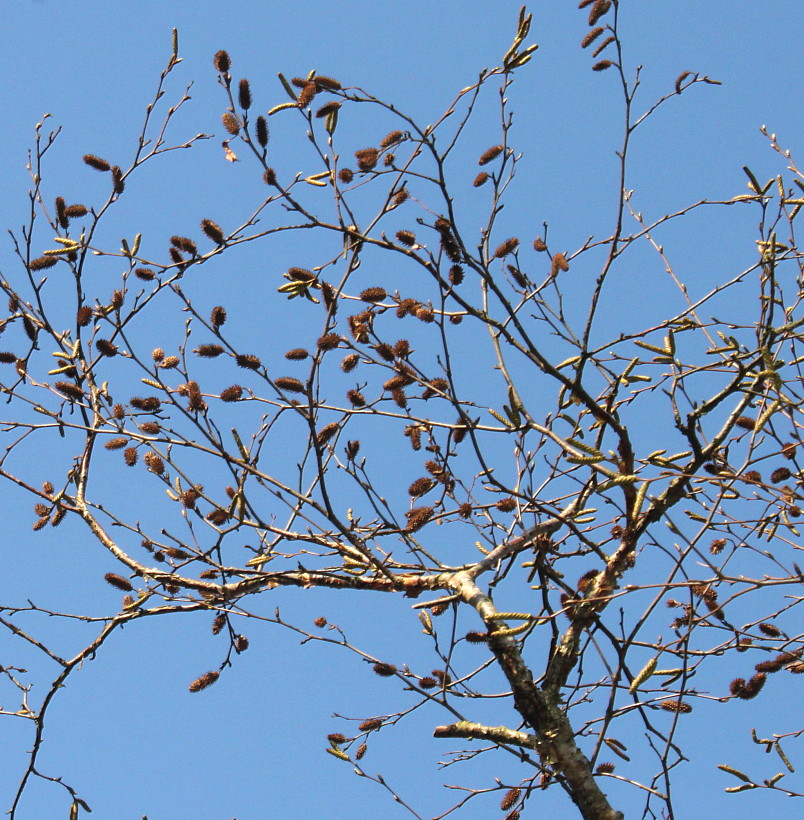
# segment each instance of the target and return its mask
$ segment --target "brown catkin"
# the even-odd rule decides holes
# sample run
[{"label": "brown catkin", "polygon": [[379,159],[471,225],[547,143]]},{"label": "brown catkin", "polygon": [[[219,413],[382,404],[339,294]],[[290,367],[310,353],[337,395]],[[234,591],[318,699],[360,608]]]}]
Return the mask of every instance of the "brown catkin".
[{"label": "brown catkin", "polygon": [[405,528],[405,532],[414,532],[420,530],[431,518],[433,514],[433,507],[420,507],[413,509],[406,513],[407,523]]},{"label": "brown catkin", "polygon": [[736,678],[730,682],[729,688],[731,695],[739,697],[743,692],[745,688],[745,679],[741,678]]},{"label": "brown catkin", "polygon": [[782,654],[771,660],[760,662],[755,665],[755,671],[763,673],[773,673],[778,671],[787,663],[794,659],[790,655]]},{"label": "brown catkin", "polygon": [[201,228],[205,235],[218,245],[224,245],[225,239],[222,229],[213,221],[209,219],[204,219],[201,223]]},{"label": "brown catkin", "polygon": [[192,488],[180,493],[179,500],[183,506],[188,509],[195,509],[196,502],[200,496],[199,490]]},{"label": "brown catkin", "polygon": [[597,57],[601,53],[610,45],[616,41],[616,37],[612,35],[603,40],[597,47],[593,52],[593,57]]},{"label": "brown catkin", "polygon": [[365,406],[366,402],[365,398],[362,393],[357,390],[349,390],[346,395],[351,404],[356,407],[361,407]]},{"label": "brown catkin", "polygon": [[193,352],[202,357],[209,358],[214,358],[219,356],[224,353],[224,349],[222,346],[215,344],[203,344],[196,348]]},{"label": "brown catkin", "polygon": [[409,298],[408,299],[404,299],[399,302],[396,312],[396,316],[399,318],[404,318],[405,316],[413,314],[414,312],[420,305],[419,301]]},{"label": "brown catkin", "polygon": [[758,695],[766,681],[766,674],[763,672],[756,672],[746,683],[743,692],[738,696],[744,699],[752,699]]},{"label": "brown catkin", "polygon": [[564,253],[555,253],[552,259],[551,266],[551,277],[555,277],[560,271],[565,272],[569,270],[569,266]]},{"label": "brown catkin", "polygon": [[345,372],[351,372],[357,365],[359,361],[359,354],[354,353],[346,355],[341,363],[341,369]]},{"label": "brown catkin", "polygon": [[226,130],[230,135],[235,136],[239,133],[240,127],[240,122],[236,116],[230,111],[226,111],[222,116],[222,122]]},{"label": "brown catkin", "polygon": [[54,386],[56,390],[73,400],[81,400],[84,396],[84,391],[72,382],[57,381]]},{"label": "brown catkin", "polygon": [[397,356],[395,349],[386,343],[382,342],[374,346],[374,349],[382,359],[388,362],[393,362]]},{"label": "brown catkin", "polygon": [[519,245],[519,239],[515,237],[511,237],[499,245],[494,254],[494,258],[503,258],[516,251]]},{"label": "brown catkin", "polygon": [[359,170],[366,172],[371,171],[377,164],[379,157],[379,151],[375,148],[366,148],[355,151],[355,157],[358,163]]},{"label": "brown catkin", "polygon": [[66,205],[64,198],[58,195],[55,200],[56,217],[60,226],[65,229],[69,227],[69,220],[65,213]]},{"label": "brown catkin", "polygon": [[379,302],[385,299],[387,295],[387,293],[385,289],[381,287],[371,287],[361,291],[360,298],[362,301],[374,303]]},{"label": "brown catkin", "polygon": [[189,691],[195,693],[207,688],[216,682],[220,676],[220,672],[216,671],[210,671],[193,681],[189,686]]},{"label": "brown catkin", "polygon": [[29,270],[34,271],[46,269],[55,266],[58,261],[58,256],[43,256],[31,260],[28,266]]},{"label": "brown catkin", "polygon": [[341,426],[337,422],[333,422],[326,425],[317,432],[316,437],[316,443],[320,446],[324,445],[337,433]]},{"label": "brown catkin", "polygon": [[318,349],[324,351],[328,351],[337,348],[341,341],[340,335],[336,333],[327,333],[318,338],[316,345]]},{"label": "brown catkin", "polygon": [[111,585],[120,590],[128,592],[133,591],[133,586],[127,579],[120,575],[110,572],[105,574],[105,580]]},{"label": "brown catkin", "polygon": [[98,351],[103,355],[108,357],[112,357],[116,355],[118,351],[118,347],[110,341],[102,338],[96,341],[95,345]]},{"label": "brown catkin", "polygon": [[273,381],[278,388],[287,392],[300,393],[305,393],[306,389],[303,383],[298,379],[291,377],[278,377]]},{"label": "brown catkin", "polygon": [[306,108],[311,103],[318,92],[316,84],[312,82],[309,82],[304,85],[299,94],[297,101],[299,108]]},{"label": "brown catkin", "polygon": [[220,395],[220,399],[225,402],[233,402],[237,401],[241,398],[243,391],[242,387],[238,385],[234,385],[221,391]]},{"label": "brown catkin", "polygon": [[79,218],[87,215],[88,209],[82,204],[76,204],[65,207],[64,214],[67,218]]},{"label": "brown catkin", "polygon": [[171,244],[175,247],[191,255],[195,255],[197,252],[197,246],[192,240],[187,237],[174,235],[170,239]]},{"label": "brown catkin", "polygon": [[[22,319],[23,323],[23,329],[30,340],[35,342],[37,339],[39,325],[33,321],[31,317],[27,315],[23,315]],[[75,372],[73,368],[71,371],[71,376]],[[61,364],[64,366],[65,362]]]},{"label": "brown catkin", "polygon": [[229,518],[229,514],[227,510],[221,509],[217,509],[212,511],[205,516],[205,519],[216,526],[222,526]]},{"label": "brown catkin", "polygon": [[256,134],[258,143],[263,149],[267,146],[269,139],[269,131],[266,119],[264,116],[258,116],[256,123]]},{"label": "brown catkin", "polygon": [[150,396],[152,397],[134,397],[130,399],[131,406],[145,412],[157,412],[161,407],[161,402],[158,397]]},{"label": "brown catkin", "polygon": [[600,19],[604,15],[608,12],[611,7],[611,0],[596,0],[590,12],[588,20],[589,26],[594,26]]},{"label": "brown catkin", "polygon": [[250,109],[252,102],[252,98],[250,86],[248,79],[244,78],[239,81],[238,94],[240,107],[244,110]]},{"label": "brown catkin", "polygon": [[422,477],[415,480],[408,488],[408,493],[411,497],[416,498],[426,495],[437,483],[432,479],[427,477]]},{"label": "brown catkin", "polygon": [[113,189],[116,194],[120,194],[124,191],[125,187],[124,177],[122,169],[116,165],[111,168],[111,172],[113,181]]},{"label": "brown catkin", "polygon": [[316,110],[315,114],[316,118],[323,118],[337,111],[341,108],[341,103],[337,101],[329,101],[318,109]]},{"label": "brown catkin", "polygon": [[111,166],[109,162],[101,158],[91,154],[85,154],[83,158],[84,163],[96,170],[103,172],[107,172],[111,170]]},{"label": "brown catkin", "polygon": [[325,281],[321,281],[320,286],[325,305],[330,314],[334,316],[338,309],[337,300],[337,294],[335,288],[329,283]]},{"label": "brown catkin", "polygon": [[408,357],[411,353],[410,344],[407,339],[399,339],[395,344],[393,349],[396,357],[404,359]]},{"label": "brown catkin", "polygon": [[107,441],[104,445],[106,449],[111,450],[116,450],[124,448],[128,443],[128,438],[124,437],[117,437]]},{"label": "brown catkin", "polygon": [[382,719],[376,718],[372,718],[364,721],[360,723],[358,728],[362,732],[368,732],[375,731],[383,727],[383,723]]},{"label": "brown catkin", "polygon": [[214,65],[217,71],[224,74],[228,72],[231,66],[231,62],[228,53],[224,50],[219,50],[214,56]]},{"label": "brown catkin", "polygon": [[254,370],[258,370],[261,366],[261,362],[258,356],[246,354],[238,354],[235,358],[238,366],[245,369]]},{"label": "brown catkin", "polygon": [[207,410],[207,405],[203,398],[202,393],[196,381],[191,381],[187,383],[188,405],[188,409],[191,411],[203,412]]},{"label": "brown catkin", "polygon": [[504,150],[504,145],[496,145],[486,150],[480,157],[477,163],[482,166],[488,164],[500,155]]},{"label": "brown catkin", "polygon": [[330,91],[336,91],[341,89],[342,87],[341,83],[336,79],[326,76],[314,76],[313,81],[321,90]]},{"label": "brown catkin", "polygon": [[509,790],[502,799],[500,805],[501,810],[506,811],[512,808],[518,801],[521,795],[521,790],[515,787]]},{"label": "brown catkin", "polygon": [[436,378],[427,383],[427,387],[422,395],[422,399],[428,399],[434,396],[440,395],[447,392],[449,385],[446,379],[442,378]]},{"label": "brown catkin", "polygon": [[384,149],[388,148],[403,141],[404,135],[402,131],[394,130],[388,134],[380,141],[380,146]]},{"label": "brown catkin", "polygon": [[583,39],[581,43],[582,48],[586,48],[593,43],[598,36],[603,33],[604,29],[603,27],[595,27],[588,32]]},{"label": "brown catkin", "polygon": [[660,707],[665,710],[681,714],[690,713],[692,710],[692,706],[685,702],[673,699],[669,700],[664,700],[659,703]]},{"label": "brown catkin", "polygon": [[157,454],[152,451],[149,451],[144,455],[143,460],[150,471],[157,475],[162,475],[165,471],[165,465],[163,459]]}]

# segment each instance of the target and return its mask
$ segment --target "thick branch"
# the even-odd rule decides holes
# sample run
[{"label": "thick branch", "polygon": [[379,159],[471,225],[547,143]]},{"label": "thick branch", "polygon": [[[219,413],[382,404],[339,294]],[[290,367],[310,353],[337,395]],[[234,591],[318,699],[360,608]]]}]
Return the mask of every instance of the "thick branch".
[{"label": "thick branch", "polygon": [[513,730],[503,726],[492,727],[470,721],[460,721],[453,724],[435,727],[434,737],[443,738],[463,738],[484,740],[499,744],[506,744],[535,749],[537,748],[537,736]]},{"label": "thick branch", "polygon": [[570,796],[585,820],[623,820],[624,815],[611,806],[606,796],[598,787],[590,762],[576,744],[572,726],[559,704],[557,695],[547,696],[534,682],[532,673],[523,660],[515,639],[509,636],[495,637],[493,633],[501,624],[495,617],[499,613],[490,597],[481,591],[468,573],[460,572],[452,576],[451,585],[464,601],[476,609],[492,634],[489,645],[512,688],[515,708],[535,733],[535,746],[544,764],[551,767],[565,782]]}]

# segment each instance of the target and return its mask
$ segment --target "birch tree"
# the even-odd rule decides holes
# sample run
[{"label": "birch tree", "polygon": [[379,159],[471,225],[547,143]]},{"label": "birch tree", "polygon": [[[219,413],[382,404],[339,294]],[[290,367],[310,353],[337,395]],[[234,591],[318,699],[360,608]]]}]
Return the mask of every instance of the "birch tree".
[{"label": "birch tree", "polygon": [[[3,395],[1,477],[29,498],[33,530],[91,543],[98,554],[98,574],[79,579],[89,597],[105,583],[120,591],[119,607],[99,618],[4,593],[0,623],[12,640],[33,646],[55,669],[50,681],[32,680],[8,653],[2,662],[4,720],[27,720],[33,743],[9,809],[17,818],[33,780],[52,780],[75,818],[89,810],[93,797],[38,764],[47,740],[48,710],[70,677],[95,674],[107,644],[149,617],[167,625],[182,613],[209,620],[214,666],[170,685],[197,693],[226,683],[256,635],[270,641],[269,624],[295,633],[314,654],[323,642],[358,660],[363,676],[386,678],[388,711],[321,727],[322,747],[362,781],[373,781],[408,816],[538,816],[547,790],[566,794],[566,817],[616,820],[633,801],[646,817],[674,817],[674,776],[683,766],[698,713],[715,713],[727,732],[730,714],[769,692],[795,709],[795,677],[802,672],[800,547],[802,354],[802,267],[793,224],[804,200],[804,178],[788,149],[766,133],[780,173],[766,182],[744,168],[746,188],[654,217],[627,163],[644,124],[691,95],[715,93],[716,79],[685,68],[659,99],[645,101],[621,40],[618,0],[583,0],[578,11],[578,39],[591,71],[620,90],[622,129],[609,233],[558,247],[546,223],[519,237],[506,228],[507,213],[530,205],[507,196],[522,161],[512,107],[540,63],[525,7],[510,46],[427,125],[350,79],[311,73],[252,82],[238,75],[236,51],[213,55],[221,101],[216,137],[225,159],[250,167],[265,191],[230,225],[211,212],[197,225],[182,218],[182,190],[163,236],[141,235],[135,222],[120,244],[101,241],[104,224],[141,180],[181,149],[196,151],[209,136],[172,137],[190,94],[175,96],[180,63],[177,35],[128,162],[86,151],[86,173],[102,176],[106,193],[93,202],[76,202],[47,161],[59,133],[46,117],[36,127],[28,224],[12,233],[14,257],[3,262],[0,373]],[[373,743],[422,711],[449,760],[444,782],[459,782],[462,763],[486,758],[486,778],[448,793],[448,808],[423,807],[367,764]],[[757,254],[741,269],[723,271],[717,286],[702,293],[674,269],[665,229],[710,208],[753,211]],[[727,745],[710,766],[728,792],[763,790],[801,797],[787,751],[800,737],[781,723],[778,734],[730,739],[777,753],[777,769],[745,773],[732,765]],[[611,312],[634,248],[649,248],[676,294],[657,310]],[[381,656],[339,626],[338,600],[351,607],[359,596],[384,596],[390,635]],[[461,141],[487,97],[499,107],[485,151],[468,159]],[[272,152],[270,130],[295,128],[306,153],[301,174]],[[244,246],[260,248],[265,270],[259,290],[238,280],[235,267]],[[93,634],[80,651],[67,651],[48,624],[78,620]],[[281,602],[296,588],[311,589],[308,619],[285,619]],[[420,647],[408,657],[394,644],[394,625],[420,621]],[[239,304],[265,304],[263,327],[238,325]],[[298,259],[276,270],[271,248],[292,236]],[[518,763],[517,780],[494,778],[501,754]],[[197,284],[206,269],[216,271],[214,292]],[[316,588],[330,590],[324,614]]]}]

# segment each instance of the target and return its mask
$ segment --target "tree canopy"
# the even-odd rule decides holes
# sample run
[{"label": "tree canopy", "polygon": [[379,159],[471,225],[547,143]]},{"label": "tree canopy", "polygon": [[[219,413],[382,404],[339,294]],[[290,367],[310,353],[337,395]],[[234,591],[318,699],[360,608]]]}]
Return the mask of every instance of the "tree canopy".
[{"label": "tree canopy", "polygon": [[[533,158],[521,146],[516,100],[538,83],[538,29],[523,6],[493,68],[484,68],[427,121],[371,90],[370,80],[309,71],[248,79],[239,70],[236,44],[213,55],[220,107],[204,132],[188,133],[183,119],[192,102],[177,32],[127,158],[106,154],[103,133],[81,153],[83,181],[75,193],[51,161],[64,137],[49,114],[35,126],[26,223],[11,229],[0,282],[8,303],[0,322],[0,475],[12,514],[3,547],[20,580],[0,597],[4,649],[1,716],[26,738],[7,803],[17,818],[44,788],[71,817],[85,816],[96,798],[47,748],[77,686],[117,664],[117,713],[84,725],[72,753],[90,738],[125,739],[125,726],[146,719],[149,697],[207,728],[207,747],[193,750],[218,777],[221,757],[252,731],[225,717],[268,725],[246,780],[269,778],[285,739],[270,737],[272,724],[319,737],[295,783],[301,792],[324,766],[382,792],[395,817],[576,815],[590,820],[684,816],[695,797],[685,768],[695,765],[723,806],[804,795],[795,780],[796,708],[804,660],[798,607],[801,597],[802,264],[794,227],[804,201],[804,178],[784,140],[762,127],[776,170],[769,179],[744,165],[740,186],[667,209],[639,183],[643,133],[654,165],[662,163],[661,120],[671,108],[719,91],[720,78],[682,66],[650,99],[628,54],[627,2],[584,0],[574,12],[578,65],[616,105],[620,133],[601,128],[599,187],[608,191],[588,230],[565,227],[590,194],[578,189],[523,190],[518,182]],[[227,688],[257,653],[248,694],[234,714],[224,710]],[[716,269],[703,270],[728,223],[745,239]],[[176,735],[156,738],[133,755],[187,755]],[[129,793],[125,816],[161,811],[159,793],[139,802]],[[448,789],[421,796],[405,777],[436,776]],[[319,721],[331,706],[349,691],[349,712]],[[269,667],[271,646],[299,645]],[[140,691],[140,663],[152,670]],[[360,816],[350,805],[330,816]]]}]

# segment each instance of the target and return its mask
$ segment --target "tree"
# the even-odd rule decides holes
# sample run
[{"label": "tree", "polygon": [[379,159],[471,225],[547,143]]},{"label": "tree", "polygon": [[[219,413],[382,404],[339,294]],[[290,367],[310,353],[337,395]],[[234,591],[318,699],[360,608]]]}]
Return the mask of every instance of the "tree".
[{"label": "tree", "polygon": [[[92,799],[39,765],[49,711],[72,675],[140,623],[197,612],[225,645],[215,665],[187,683],[196,694],[235,674],[259,624],[277,624],[309,643],[339,647],[387,683],[386,712],[339,723],[326,751],[387,791],[409,816],[422,816],[413,799],[363,763],[374,742],[425,711],[434,734],[475,779],[445,809],[488,813],[489,794],[511,820],[562,791],[582,818],[674,816],[673,779],[689,753],[687,726],[709,711],[722,721],[770,688],[792,703],[804,661],[795,619],[803,573],[795,562],[800,514],[801,262],[794,235],[804,177],[772,133],[766,137],[783,170],[764,184],[746,166],[747,192],[648,218],[627,173],[634,139],[675,97],[696,94],[717,80],[686,70],[647,108],[637,94],[641,75],[623,60],[618,2],[581,2],[590,68],[620,87],[624,124],[610,233],[558,247],[545,226],[525,240],[511,234],[503,207],[520,162],[508,97],[536,53],[524,7],[510,49],[426,126],[366,90],[317,73],[281,80],[283,100],[255,116],[257,88],[235,74],[227,51],[214,55],[224,105],[224,158],[254,167],[264,189],[230,225],[212,212],[190,231],[184,218],[161,237],[140,235],[131,216],[120,249],[104,228],[158,157],[202,142],[206,135],[171,142],[167,136],[190,93],[166,110],[159,103],[180,62],[177,34],[128,166],[87,152],[82,161],[106,180],[106,199],[90,206],[51,185],[47,160],[59,134],[44,120],[36,127],[29,224],[12,234],[17,261],[3,273],[9,311],[2,324],[3,452],[0,475],[33,505],[35,532],[90,542],[99,557],[97,574],[70,580],[94,596],[101,576],[124,595],[117,609],[100,617],[35,602],[4,604],[1,623],[9,635],[40,652],[56,670],[48,687],[34,689],[20,663],[4,660],[4,683],[21,701],[2,713],[30,721],[34,742],[10,808],[17,818],[33,781],[52,778],[65,789],[77,817]],[[700,293],[676,273],[662,238],[680,219],[712,207],[752,209],[757,225],[755,258]],[[647,244],[677,289],[641,311],[616,309],[626,292],[618,276]],[[382,654],[367,651],[340,618],[356,596],[382,598],[388,636]],[[292,118],[308,142],[302,174],[274,161],[268,126]],[[470,164],[458,149],[486,95],[497,95],[497,135]],[[717,761],[734,790],[803,794],[778,776],[749,776],[720,748]],[[238,283],[230,266],[250,248],[267,268],[264,295]],[[329,590],[309,607],[304,618],[283,615],[286,588]],[[93,631],[78,652],[62,649],[53,620]],[[800,732],[753,737],[793,770],[784,750]],[[265,328],[233,318],[261,299]],[[424,636],[415,648],[402,638],[414,610]]]}]

